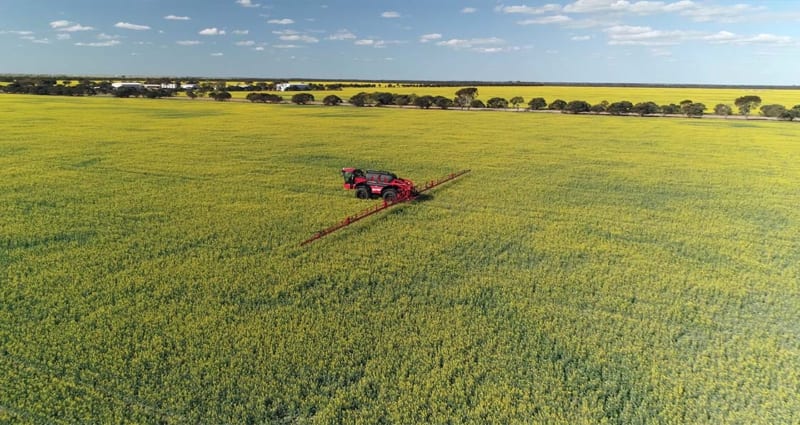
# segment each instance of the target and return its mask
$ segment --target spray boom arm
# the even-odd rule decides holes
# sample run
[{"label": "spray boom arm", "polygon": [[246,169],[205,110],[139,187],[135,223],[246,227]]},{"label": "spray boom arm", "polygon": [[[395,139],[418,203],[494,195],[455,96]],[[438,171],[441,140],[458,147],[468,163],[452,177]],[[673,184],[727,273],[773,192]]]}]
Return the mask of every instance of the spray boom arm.
[{"label": "spray boom arm", "polygon": [[319,231],[310,238],[304,241],[299,245],[304,246],[325,236],[350,225],[362,219],[399,204],[414,200],[419,195],[435,187],[459,177],[471,171],[467,169],[455,173],[451,173],[437,180],[433,180],[425,183],[425,185],[414,193],[399,197],[393,201],[388,201],[384,200],[381,204],[374,206],[347,217],[345,219],[334,225]]}]

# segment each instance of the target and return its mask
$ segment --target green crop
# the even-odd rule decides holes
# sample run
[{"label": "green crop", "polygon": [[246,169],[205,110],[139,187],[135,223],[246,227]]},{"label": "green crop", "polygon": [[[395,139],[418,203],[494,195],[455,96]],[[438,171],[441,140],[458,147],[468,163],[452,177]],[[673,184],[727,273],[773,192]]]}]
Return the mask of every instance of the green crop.
[{"label": "green crop", "polygon": [[[800,342],[797,321],[800,273],[800,128],[794,123],[335,107],[108,98],[66,98],[0,95],[0,101],[0,422],[22,423],[501,423],[795,423],[800,421]],[[386,169],[420,183],[468,167],[473,173],[434,190],[431,196],[365,220],[302,248],[297,245],[316,231],[379,201],[362,201],[341,188],[341,166]]]}]

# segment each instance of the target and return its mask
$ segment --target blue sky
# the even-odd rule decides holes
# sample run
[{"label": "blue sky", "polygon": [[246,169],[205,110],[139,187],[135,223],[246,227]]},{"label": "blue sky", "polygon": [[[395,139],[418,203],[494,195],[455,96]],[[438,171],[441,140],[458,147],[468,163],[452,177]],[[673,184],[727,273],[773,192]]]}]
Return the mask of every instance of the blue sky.
[{"label": "blue sky", "polygon": [[380,79],[646,83],[749,84],[795,85],[800,83],[800,1],[613,0],[519,1],[379,0],[1,0],[0,5],[0,73],[229,77],[273,78]]}]

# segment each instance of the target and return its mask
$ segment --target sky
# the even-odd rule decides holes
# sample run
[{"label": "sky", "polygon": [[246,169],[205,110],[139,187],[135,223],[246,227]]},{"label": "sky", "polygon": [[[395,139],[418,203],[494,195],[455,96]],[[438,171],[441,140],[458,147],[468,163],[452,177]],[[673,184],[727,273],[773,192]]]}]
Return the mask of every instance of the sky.
[{"label": "sky", "polygon": [[495,1],[491,0],[23,0],[0,0],[0,73],[105,76],[168,76],[322,79],[569,82],[580,83],[733,84],[796,85],[800,83],[800,1],[632,0]]}]

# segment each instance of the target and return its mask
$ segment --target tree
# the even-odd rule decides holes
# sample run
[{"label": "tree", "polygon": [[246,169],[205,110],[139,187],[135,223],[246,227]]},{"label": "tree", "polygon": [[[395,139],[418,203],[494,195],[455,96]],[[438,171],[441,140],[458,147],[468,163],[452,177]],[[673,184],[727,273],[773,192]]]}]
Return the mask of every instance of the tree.
[{"label": "tree", "polygon": [[779,119],[792,121],[796,119],[800,118],[800,105],[796,105],[791,109],[789,109],[784,112],[779,118]]},{"label": "tree", "polygon": [[674,104],[662,105],[660,107],[662,115],[666,115],[668,114],[672,115],[679,114],[680,112],[680,107],[677,105],[673,103]]},{"label": "tree", "polygon": [[434,98],[433,97],[429,95],[424,95],[426,96],[421,96],[416,98],[414,102],[415,106],[417,106],[422,109],[428,109],[432,106],[434,102]]},{"label": "tree", "polygon": [[602,113],[606,111],[606,106],[604,106],[601,102],[600,104],[596,104],[591,106],[590,111],[594,113]]},{"label": "tree", "polygon": [[714,109],[714,113],[717,115],[724,116],[727,118],[727,116],[731,115],[732,111],[732,109],[729,105],[725,104],[717,104]]},{"label": "tree", "polygon": [[394,95],[393,98],[393,103],[398,106],[405,106],[411,104],[411,97],[408,95]]},{"label": "tree", "polygon": [[445,110],[452,106],[453,106],[454,102],[450,99],[442,96],[436,96],[434,99],[434,104],[440,108],[441,109]]},{"label": "tree", "polygon": [[545,99],[541,97],[537,97],[533,99],[528,103],[530,109],[533,110],[539,110],[544,109],[547,105],[547,103]]},{"label": "tree", "polygon": [[165,89],[156,89],[154,90],[147,90],[144,94],[145,97],[149,99],[155,99],[164,97],[168,97],[172,96],[172,91]]},{"label": "tree", "polygon": [[486,106],[489,108],[498,109],[503,109],[507,108],[509,102],[505,99],[500,97],[495,97],[490,99],[486,102]]},{"label": "tree", "polygon": [[591,106],[588,102],[580,100],[576,100],[568,103],[561,112],[566,112],[574,114],[586,112],[590,111]]},{"label": "tree", "polygon": [[299,105],[304,105],[310,102],[313,102],[315,99],[313,95],[309,93],[298,93],[294,95],[293,95],[291,99],[292,102]]},{"label": "tree", "polygon": [[763,116],[776,118],[781,116],[782,114],[786,112],[786,108],[782,105],[776,104],[769,104],[767,105],[763,105],[760,109]]},{"label": "tree", "polygon": [[758,107],[761,103],[761,97],[754,95],[748,95],[737,98],[734,103],[738,107],[740,115],[748,116],[752,110]]},{"label": "tree", "polygon": [[567,102],[561,99],[557,99],[548,105],[548,109],[551,110],[556,110],[563,111],[567,104]]},{"label": "tree", "polygon": [[259,97],[261,102],[272,103],[274,104],[283,102],[283,97],[279,95],[270,93],[261,93]]},{"label": "tree", "polygon": [[460,89],[455,93],[458,100],[456,104],[462,108],[467,107],[467,108],[471,107],[472,102],[478,95],[478,89],[474,87],[469,87]]},{"label": "tree", "polygon": [[688,99],[684,99],[686,100],[683,100],[679,103],[680,107],[680,112],[683,114],[687,114],[687,111],[689,107],[689,106],[694,103]]},{"label": "tree", "polygon": [[370,98],[368,94],[364,92],[357,93],[359,94],[351,96],[348,102],[355,106],[362,107],[367,106],[371,102]]},{"label": "tree", "polygon": [[195,99],[197,98],[197,94],[192,90],[187,90],[185,95],[191,99]]},{"label": "tree", "polygon": [[687,117],[692,117],[699,118],[703,116],[706,106],[702,103],[691,103],[685,108]]},{"label": "tree", "polygon": [[629,113],[633,107],[632,103],[628,101],[621,101],[615,102],[610,104],[607,109],[608,112],[613,115],[621,115]]},{"label": "tree", "polygon": [[470,107],[473,108],[481,109],[486,107],[486,106],[481,100],[477,99],[473,99],[470,103]]},{"label": "tree", "polygon": [[606,112],[609,105],[609,101],[604,100],[599,103],[595,105],[593,105],[590,109],[591,112],[598,113]]},{"label": "tree", "polygon": [[137,97],[141,96],[143,94],[143,90],[135,87],[130,87],[124,86],[118,88],[114,90],[114,96],[122,98],[128,98],[132,96]]},{"label": "tree", "polygon": [[373,100],[377,106],[382,106],[389,105],[393,104],[394,99],[394,95],[392,93],[384,92],[375,92],[370,96]]},{"label": "tree", "polygon": [[342,103],[343,101],[341,98],[335,95],[327,95],[323,100],[323,104],[327,106],[336,106]]},{"label": "tree", "polygon": [[225,91],[217,91],[209,93],[209,97],[213,98],[215,101],[219,101],[221,102],[226,101],[232,98],[232,96],[229,92]]},{"label": "tree", "polygon": [[659,113],[659,109],[658,105],[653,102],[640,102],[635,105],[631,108],[631,112],[633,112],[641,116],[647,115],[651,115]]},{"label": "tree", "polygon": [[520,96],[516,96],[512,98],[511,97],[510,102],[515,108],[517,111],[519,108],[519,104],[524,104],[524,98]]}]

